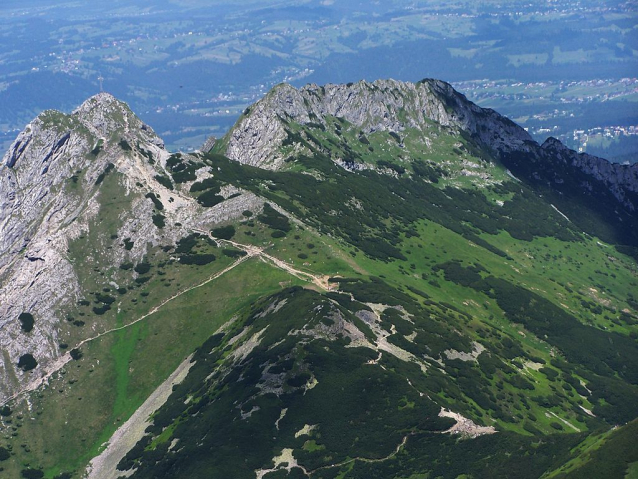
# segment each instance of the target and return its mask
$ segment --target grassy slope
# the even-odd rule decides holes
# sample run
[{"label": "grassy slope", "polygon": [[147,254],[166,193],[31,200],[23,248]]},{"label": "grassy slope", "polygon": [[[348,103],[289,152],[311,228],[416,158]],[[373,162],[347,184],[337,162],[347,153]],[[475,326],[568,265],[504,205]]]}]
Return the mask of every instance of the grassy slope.
[{"label": "grassy slope", "polygon": [[[8,474],[17,477],[21,468],[44,467],[49,478],[63,471],[78,470],[95,455],[114,430],[130,416],[144,400],[175,368],[179,363],[239,309],[262,295],[281,289],[280,284],[297,284],[297,279],[256,259],[248,260],[218,279],[192,290],[161,307],[159,311],[131,327],[126,327],[175,294],[202,283],[236,261],[211,242],[198,239],[179,254],[159,248],[150,248],[143,262],[149,271],[137,273],[137,264],[103,264],[104,258],[95,252],[126,248],[126,239],[116,236],[121,221],[119,214],[131,207],[131,199],[122,188],[119,174],[114,172],[105,176],[100,186],[100,201],[104,206],[89,228],[89,232],[70,244],[69,253],[84,289],[79,304],[65,308],[67,322],[61,324],[61,348],[71,348],[81,340],[113,328],[125,327],[86,344],[80,349],[81,359],[70,363],[50,380],[50,387],[31,396],[28,410],[25,403],[18,404],[13,414],[6,419],[4,442],[13,452],[13,458],[1,465]],[[216,260],[204,266],[180,264],[179,256],[214,254]],[[77,188],[77,183],[69,181],[69,188]],[[105,304],[111,308],[96,314]]]},{"label": "grassy slope", "polygon": [[638,422],[635,420],[624,426],[601,434],[592,435],[571,452],[575,457],[559,468],[544,476],[548,478],[571,478],[606,477],[621,477],[632,478],[636,473],[636,465],[638,461],[638,454],[635,447],[635,439],[638,433]]},{"label": "grassy slope", "polygon": [[[48,390],[32,399],[32,420],[21,422],[19,436],[11,441],[24,440],[29,446],[29,451],[13,448],[18,454],[13,465],[18,469],[35,462],[47,469],[47,477],[52,477],[59,472],[76,470],[94,456],[119,425],[126,421],[145,399],[177,366],[189,354],[238,310],[260,296],[278,290],[280,281],[297,281],[288,275],[257,260],[250,260],[210,284],[194,290],[179,298],[145,320],[129,328],[105,336],[82,347],[83,357],[65,368],[64,374],[52,380]],[[211,274],[216,266],[200,268]],[[17,471],[10,465],[7,471]],[[114,386],[105,388],[106,383]]]}]

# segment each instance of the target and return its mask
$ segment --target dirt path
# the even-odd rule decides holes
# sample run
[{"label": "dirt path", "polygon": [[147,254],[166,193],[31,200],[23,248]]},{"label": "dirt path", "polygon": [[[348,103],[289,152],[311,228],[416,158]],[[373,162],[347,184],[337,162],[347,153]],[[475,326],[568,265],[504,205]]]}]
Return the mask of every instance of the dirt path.
[{"label": "dirt path", "polygon": [[[86,344],[108,334],[128,328],[154,314],[167,304],[181,296],[193,290],[201,287],[217,279],[223,275],[248,259],[256,255],[256,252],[247,252],[247,255],[237,260],[223,270],[216,273],[204,281],[198,284],[181,291],[166,299],[143,315],[137,319],[125,325],[104,331],[94,336],[85,339],[78,343],[73,349],[77,349]],[[44,384],[56,373],[72,360],[70,353],[69,351],[55,360],[44,368],[45,374],[42,376],[28,383],[22,388],[14,394],[3,400],[0,404],[4,405],[30,392],[34,391]]]},{"label": "dirt path", "polygon": [[294,268],[285,262],[263,252],[259,255],[263,259],[277,267],[302,280],[309,281],[325,291],[329,291],[331,289],[328,282],[328,276],[324,275],[316,275],[300,270]]},{"label": "dirt path", "polygon": [[258,256],[266,262],[271,264],[280,269],[285,271],[301,280],[311,282],[326,292],[331,290],[328,280],[329,276],[325,275],[316,275],[293,267],[284,261],[277,258],[264,252],[265,248],[240,243],[230,240],[222,239],[214,237],[212,233],[201,230],[194,229],[195,232],[206,235],[219,244],[232,246],[244,251],[249,255]]},{"label": "dirt path", "polygon": [[116,479],[124,473],[117,470],[117,466],[131,448],[144,436],[146,428],[150,425],[149,417],[166,403],[172,391],[173,385],[181,383],[188,373],[192,365],[191,360],[193,355],[189,355],[178,367],[149,397],[135,412],[111,437],[106,448],[103,452],[91,460],[86,471],[87,479]]},{"label": "dirt path", "polygon": [[411,434],[407,434],[402,440],[401,443],[397,446],[395,450],[387,456],[382,458],[376,459],[363,458],[357,457],[346,460],[340,463],[333,464],[325,466],[306,472],[306,474],[310,476],[315,473],[321,470],[330,468],[339,467],[346,465],[355,461],[359,461],[369,463],[375,463],[384,462],[391,459],[398,454],[405,445],[407,441]]},{"label": "dirt path", "polygon": [[300,468],[307,477],[312,477],[312,475],[322,470],[340,467],[358,461],[369,463],[377,463],[384,462],[391,459],[398,454],[405,445],[411,434],[407,434],[393,452],[384,458],[373,459],[358,457],[348,459],[338,463],[331,464],[310,470],[299,464],[293,455],[294,449],[284,449],[280,456],[273,458],[274,468],[270,469],[261,469],[255,471],[256,479],[261,479],[267,474],[281,470],[285,470],[289,471],[294,468]]},{"label": "dirt path", "polygon": [[[156,313],[168,303],[193,290],[201,287],[217,279],[250,258],[257,257],[274,266],[285,271],[301,280],[311,282],[326,292],[331,289],[328,282],[328,275],[315,275],[295,268],[283,261],[264,252],[264,248],[256,246],[243,244],[233,241],[216,238],[206,231],[193,229],[197,233],[207,235],[217,243],[230,245],[248,253],[221,271],[216,273],[201,283],[181,291],[166,299],[137,319],[125,325],[107,330],[83,340],[70,349],[77,349],[108,334],[128,328]],[[47,382],[56,373],[72,360],[69,351],[55,360],[44,368],[44,375],[28,383],[16,393],[1,401],[0,405],[4,405],[30,392],[34,391]]]}]

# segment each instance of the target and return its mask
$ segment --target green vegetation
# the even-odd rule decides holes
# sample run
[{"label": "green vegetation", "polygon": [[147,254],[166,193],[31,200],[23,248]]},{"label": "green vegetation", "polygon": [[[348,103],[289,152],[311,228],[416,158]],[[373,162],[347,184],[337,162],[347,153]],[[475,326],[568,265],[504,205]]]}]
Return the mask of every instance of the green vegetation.
[{"label": "green vegetation", "polygon": [[631,476],[629,471],[635,471],[635,464],[638,460],[638,454],[635,447],[635,439],[638,432],[638,421],[635,420],[620,428],[603,434],[594,434],[573,450],[572,459],[545,477],[550,478],[568,478],[617,477],[622,478]]},{"label": "green vegetation", "polygon": [[115,166],[111,163],[109,163],[104,171],[98,175],[97,180],[96,178],[95,184],[96,186],[101,184],[109,173],[114,170]]},{"label": "green vegetation", "polygon": [[208,190],[199,195],[197,200],[202,206],[207,207],[211,207],[221,203],[225,198],[217,194],[216,194],[214,190]]},{"label": "green vegetation", "polygon": [[82,358],[83,356],[82,352],[77,348],[75,348],[70,351],[69,352],[70,355],[72,359],[77,361],[78,360]]},{"label": "green vegetation", "polygon": [[18,316],[18,320],[19,320],[21,324],[21,328],[23,332],[27,333],[32,331],[34,326],[35,321],[33,315],[29,314],[31,313],[24,312]]},{"label": "green vegetation", "polygon": [[163,186],[169,189],[169,190],[173,190],[174,188],[173,184],[169,178],[165,176],[161,175],[157,175],[153,178]]},{"label": "green vegetation", "polygon": [[197,165],[180,154],[172,154],[166,162],[166,165],[169,170],[173,180],[176,184],[189,182],[197,179],[195,172]]},{"label": "green vegetation", "polygon": [[158,197],[154,194],[154,193],[151,192],[147,193],[145,197],[151,199],[151,200],[154,204],[155,208],[159,211],[163,211],[164,207],[162,203]]},{"label": "green vegetation", "polygon": [[132,149],[126,139],[121,139],[119,143],[120,148],[125,151],[131,151]]},{"label": "green vegetation", "polygon": [[149,272],[151,268],[151,264],[147,262],[140,262],[133,268],[136,273],[141,274],[145,274]]},{"label": "green vegetation", "polygon": [[[34,398],[34,407],[39,411],[56,410],[46,416],[34,416],[39,419],[23,425],[18,438],[28,440],[31,452],[25,456],[30,457],[38,451],[47,476],[55,478],[60,471],[73,471],[94,455],[115,430],[176,367],[185,357],[201,344],[201,334],[210,335],[239,309],[263,295],[280,289],[279,282],[290,279],[288,275],[258,261],[247,261],[213,283],[193,290],[163,308],[146,321],[103,337],[82,347],[82,351],[72,352],[75,360],[67,374],[54,378],[56,394]],[[176,287],[164,288],[163,283],[181,284],[180,289],[200,283],[229,264],[232,259],[221,255],[216,261],[204,266],[194,266],[174,264],[166,275],[158,278],[152,276],[148,304],[130,302],[130,292],[115,300],[124,311],[118,315],[117,324],[123,325],[140,316],[164,298],[175,293]],[[198,236],[189,251],[195,252],[213,249]],[[162,261],[160,252],[147,256],[153,272]],[[112,411],[107,415],[86,415],[87,404],[93,405],[103,411]],[[49,436],[33,436],[30,431],[50,431],[63,430],[53,439]],[[90,367],[90,358],[101,357],[101,368]],[[106,382],[117,385],[105,392],[101,386]],[[162,350],[162,365],[156,364],[157,353]],[[105,312],[102,322],[115,311]],[[101,299],[108,295],[99,293]],[[196,336],[192,331],[201,331]]]},{"label": "green vegetation", "polygon": [[211,230],[211,234],[216,238],[228,240],[231,240],[235,234],[236,231],[234,225],[228,225],[223,227],[215,228]]},{"label": "green vegetation", "polygon": [[[305,167],[314,169],[331,178],[330,182],[317,180],[309,175],[292,171],[274,172],[244,166],[215,155],[208,156],[208,161],[220,170],[218,177],[270,198],[298,216],[307,216],[307,222],[323,232],[333,231],[372,257],[384,260],[406,259],[397,247],[403,235],[409,236],[415,234],[411,224],[419,219],[427,219],[438,223],[462,235],[474,243],[504,257],[508,256],[480,236],[482,232],[494,234],[503,229],[518,239],[530,240],[539,236],[555,236],[567,240],[576,239],[575,233],[564,219],[530,190],[507,183],[492,188],[493,194],[511,198],[502,206],[495,205],[481,191],[448,187],[443,190],[428,183],[407,178],[395,178],[370,172],[351,173],[340,168],[319,152],[313,158],[302,157],[297,160]],[[272,208],[266,206],[259,220],[276,229],[286,231],[287,219],[281,215],[281,224],[277,223]],[[353,198],[366,205],[366,210],[352,207]],[[264,183],[276,185],[268,188],[263,187]]]},{"label": "green vegetation", "polygon": [[159,228],[159,229],[164,228],[165,224],[165,216],[159,213],[153,213],[152,218],[153,224]]},{"label": "green vegetation", "polygon": [[[300,348],[296,337],[278,341],[287,331],[318,327],[325,321],[332,322],[335,314],[352,315],[346,309],[337,309],[319,295],[299,288],[292,288],[260,302],[242,313],[242,321],[233,326],[231,333],[212,336],[196,353],[194,366],[184,383],[177,387],[166,406],[157,413],[149,435],[130,452],[118,467],[123,471],[135,465],[142,477],[170,473],[176,468],[190,477],[201,477],[202,460],[215,470],[238,477],[251,477],[260,466],[268,463],[277,444],[297,444],[306,464],[321,466],[327,456],[338,462],[351,454],[381,457],[390,454],[406,433],[420,431],[435,431],[447,428],[451,421],[436,417],[437,407],[408,386],[399,373],[386,371],[378,366],[368,368],[362,365],[376,355],[363,348],[346,348],[350,340],[344,337],[336,341],[315,340]],[[222,359],[229,340],[240,331],[244,322],[252,328],[251,334],[263,335],[263,339],[242,363],[241,368],[217,368],[210,379],[216,388],[209,392],[201,389],[202,380],[210,373],[210,367]],[[192,434],[193,422],[183,419],[197,413],[199,417],[196,427],[209,430],[204,449],[224,450],[224,454],[202,456],[193,442],[180,440],[184,447],[177,464],[172,461],[146,460],[147,452],[157,459],[157,452],[165,450],[169,442]],[[323,417],[313,447],[302,448],[307,438],[294,436],[306,424],[315,424]],[[257,385],[265,370],[277,375],[269,388],[284,388],[281,394],[259,393]],[[388,409],[387,404],[399,404],[406,395],[415,405],[412,410]],[[231,414],[238,422],[238,428],[226,429],[223,425]],[[172,435],[158,444],[156,437],[168,426]],[[288,409],[276,431],[271,427],[283,409]],[[311,319],[306,319],[305,311],[322,311]],[[277,312],[269,313],[272,304],[283,304]],[[412,422],[413,413],[423,418],[417,425]],[[248,419],[241,419],[243,411],[252,411]],[[231,405],[241,397],[241,409]],[[308,390],[307,383],[316,384]],[[192,399],[184,404],[186,396]]]},{"label": "green vegetation", "polygon": [[99,139],[92,150],[91,150],[90,154],[94,156],[95,157],[97,157],[101,151],[104,143],[102,139]]},{"label": "green vegetation", "polygon": [[36,360],[31,353],[27,353],[22,355],[21,355],[17,364],[19,368],[26,372],[36,368],[38,364]]},{"label": "green vegetation", "polygon": [[224,255],[229,257],[232,258],[237,258],[242,257],[247,255],[248,254],[244,251],[235,249],[224,249],[223,252]]},{"label": "green vegetation", "polygon": [[29,469],[23,469],[21,472],[21,477],[25,479],[40,479],[44,477],[44,472],[40,470],[31,468],[27,468]]},{"label": "green vegetation", "polygon": [[[374,477],[391,477],[397,469],[408,475],[426,472],[441,477],[455,478],[465,473],[481,477],[538,477],[569,460],[586,437],[582,434],[545,435],[539,442],[533,437],[505,432],[465,441],[432,432],[446,428],[452,423],[443,419],[432,421],[438,410],[418,391],[456,393],[451,380],[431,369],[426,376],[407,362],[390,357],[379,364],[370,363],[377,354],[365,348],[346,348],[350,340],[346,335],[329,338],[313,335],[311,331],[334,324],[337,317],[352,318],[358,303],[350,310],[332,305],[321,295],[293,288],[260,301],[246,309],[228,332],[212,336],[196,353],[194,365],[185,381],[175,389],[168,402],[156,415],[145,437],[117,466],[122,472],[135,467],[137,478],[173,474],[177,471],[190,477],[205,477],[212,470],[242,478],[253,477],[254,471],[272,464],[272,457],[284,448],[292,448],[299,464],[322,477]],[[368,283],[352,279],[338,282],[343,286],[348,285],[361,299],[382,291],[392,296],[378,299],[411,309],[411,321],[431,332],[434,325],[410,296],[404,296],[378,279]],[[231,339],[245,327],[251,328],[244,338],[259,337],[259,342],[239,364],[233,364],[231,353],[242,345]],[[463,374],[447,368],[467,393],[470,383],[461,381],[473,367],[467,368],[458,362]],[[395,309],[395,313],[385,316],[397,329],[410,326]],[[618,440],[621,447],[631,447],[632,432],[630,428]],[[166,454],[166,447],[177,440],[182,447],[177,455]],[[464,347],[445,337],[441,347]],[[453,407],[459,408],[463,396],[452,396]],[[563,431],[565,426],[553,420],[549,427]],[[621,472],[627,468],[615,458],[610,459]],[[202,454],[202,450],[224,450],[224,454]],[[389,459],[397,447],[402,452],[394,459]],[[288,331],[294,331],[294,337],[282,340]],[[423,338],[424,344],[432,345],[433,338]],[[202,442],[194,444],[191,437],[202,437]],[[313,425],[306,434],[304,425]],[[541,431],[527,424],[538,435]]]},{"label": "green vegetation", "polygon": [[215,261],[216,257],[214,254],[195,254],[191,255],[184,255],[179,258],[180,263],[184,264],[193,265],[205,265]]},{"label": "green vegetation", "polygon": [[274,229],[282,232],[285,234],[291,230],[291,226],[289,221],[287,217],[283,215],[274,209],[270,204],[266,203],[263,208],[263,212],[257,218],[263,223]]},{"label": "green vegetation", "polygon": [[[190,371],[153,418],[143,437],[118,464],[120,471],[135,471],[133,477],[255,477],[256,471],[276,468],[264,477],[530,477],[599,474],[606,469],[622,477],[636,460],[629,449],[638,413],[638,334],[636,261],[629,255],[637,245],[631,219],[606,218],[591,213],[612,199],[594,183],[588,194],[570,180],[555,194],[546,185],[553,172],[542,171],[543,181],[533,179],[535,169],[517,156],[498,161],[473,138],[429,121],[422,129],[364,133],[343,118],[326,117],[305,126],[289,122],[282,152],[285,167],[277,172],[243,165],[216,154],[170,156],[163,181],[206,207],[225,201],[220,191],[247,190],[267,201],[260,213],[245,212],[210,226],[212,232],[184,234],[156,193],[126,194],[122,174],[107,167],[99,183],[99,209],[84,232],[67,247],[82,289],[63,312],[59,348],[74,360],[48,379],[50,386],[29,396],[29,409],[0,412],[15,428],[7,438],[9,474],[78,475],[113,433],[191,353]],[[135,224],[125,234],[120,230],[133,201],[143,200],[157,228],[148,243]],[[440,414],[444,408],[467,419],[460,437],[445,432],[457,422]],[[35,356],[25,352],[17,365],[26,372],[38,366]],[[552,204],[577,210],[567,220]],[[33,327],[33,318],[20,316],[23,331]],[[286,472],[291,453],[298,466]],[[510,179],[507,166],[523,181]],[[582,195],[591,195],[579,210]]]}]

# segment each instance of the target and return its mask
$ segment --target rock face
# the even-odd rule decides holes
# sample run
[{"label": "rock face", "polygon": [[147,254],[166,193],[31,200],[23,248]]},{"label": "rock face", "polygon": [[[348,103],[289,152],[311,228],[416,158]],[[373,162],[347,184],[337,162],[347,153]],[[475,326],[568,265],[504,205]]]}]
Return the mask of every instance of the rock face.
[{"label": "rock face", "polygon": [[52,208],[48,220],[53,223],[63,221],[68,205],[68,198],[55,197],[55,193],[63,183],[71,178],[75,172],[91,165],[90,177],[95,180],[111,157],[98,158],[99,154],[90,155],[91,150],[98,154],[106,142],[125,140],[126,136],[134,137],[152,149],[158,151],[163,148],[163,143],[148,126],[144,125],[125,105],[105,92],[91,98],[69,116],[56,111],[46,111],[29,124],[14,142],[0,163],[0,227],[2,231],[0,238],[0,269],[4,266],[9,257],[6,252],[15,253],[26,247],[29,236],[26,231],[42,213],[44,208]]},{"label": "rock face", "polygon": [[217,140],[215,136],[209,136],[204,143],[200,149],[201,152],[206,153],[210,152],[213,148]]},{"label": "rock face", "polygon": [[416,84],[391,80],[379,80],[371,83],[363,81],[354,84],[318,86],[312,83],[298,90],[287,84],[278,85],[262,100],[253,106],[247,114],[236,124],[228,138],[226,153],[229,158],[255,166],[276,169],[281,166],[284,159],[278,155],[278,149],[286,137],[285,124],[290,121],[305,125],[313,123],[325,125],[325,116],[340,117],[355,125],[367,134],[376,131],[388,131],[398,133],[407,128],[425,129],[429,120],[445,126],[466,131],[477,136],[484,143],[499,151],[524,150],[534,141],[524,130],[492,110],[483,109],[470,102],[446,83],[438,80],[425,80]]},{"label": "rock face", "polygon": [[[239,216],[242,211],[260,204],[254,195],[246,194],[205,210],[190,196],[169,189],[157,181],[157,174],[169,178],[166,162],[170,155],[164,148],[162,140],[123,103],[104,92],[89,99],[70,115],[48,110],[32,121],[16,139],[0,163],[0,342],[3,352],[0,358],[0,401],[26,382],[45,374],[47,365],[64,352],[58,345],[65,339],[60,336],[66,313],[83,297],[83,290],[94,286],[81,284],[70,248],[74,242],[81,241],[94,229],[98,216],[107,212],[117,226],[117,238],[127,238],[134,245],[131,249],[108,247],[114,240],[106,233],[97,238],[90,258],[91,268],[101,269],[129,261],[140,261],[149,245],[172,244],[196,228],[204,229],[212,224]],[[153,220],[153,202],[147,198],[150,191],[163,203],[166,228],[160,230]],[[31,353],[39,366],[27,372],[17,367],[20,356]],[[23,331],[18,318],[24,312],[36,318],[32,331]],[[107,194],[102,188],[107,175],[117,175],[117,189]],[[113,204],[113,194],[123,201]]]},{"label": "rock face", "polygon": [[286,158],[281,153],[280,148],[287,137],[287,123],[326,125],[326,116],[343,118],[367,134],[376,131],[400,132],[407,128],[420,129],[426,136],[428,120],[446,127],[467,132],[481,145],[499,157],[522,153],[542,162],[566,162],[609,187],[617,199],[632,210],[637,206],[628,197],[627,192],[638,192],[638,167],[614,164],[602,159],[570,150],[557,140],[550,138],[540,147],[525,130],[493,110],[480,108],[444,82],[437,80],[426,80],[416,83],[403,82],[392,80],[379,80],[371,83],[364,81],[352,84],[318,86],[313,83],[298,89],[286,84],[278,85],[262,100],[249,109],[227,136],[225,153],[230,158],[243,163],[269,169],[279,169]]},{"label": "rock face", "polygon": [[564,146],[559,140],[550,137],[541,146],[542,150],[550,155],[553,159],[575,167],[595,179],[603,182],[610,190],[619,201],[633,211],[638,207],[638,204],[634,204],[629,197],[631,193],[638,193],[638,164],[628,165],[623,165],[610,162],[602,158],[597,157],[584,153],[579,153]]},{"label": "rock face", "polygon": [[[124,142],[142,145],[159,156],[164,145],[151,129],[134,116],[126,105],[103,93],[91,98],[69,116],[56,111],[46,111],[29,124],[14,142],[0,163],[0,342],[3,346],[2,366],[0,370],[0,389],[2,397],[40,371],[47,361],[59,355],[57,328],[63,306],[71,301],[77,301],[80,290],[76,273],[67,253],[68,244],[87,229],[89,221],[99,209],[97,178],[104,173],[110,163],[117,163],[124,152],[118,143]],[[20,371],[16,366],[21,355],[31,353],[42,367],[28,373]],[[16,318],[25,311],[35,317],[35,326],[31,332],[22,331]]]}]

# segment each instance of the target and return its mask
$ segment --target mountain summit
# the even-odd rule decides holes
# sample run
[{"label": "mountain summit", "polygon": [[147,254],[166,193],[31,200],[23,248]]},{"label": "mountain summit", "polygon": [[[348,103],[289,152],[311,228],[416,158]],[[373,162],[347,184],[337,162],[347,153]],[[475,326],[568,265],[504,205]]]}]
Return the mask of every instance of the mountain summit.
[{"label": "mountain summit", "polygon": [[12,477],[228,477],[265,479],[291,477],[595,477],[601,469],[611,477],[625,477],[628,462],[638,462],[632,440],[638,426],[637,271],[638,245],[638,169],[575,153],[552,138],[539,146],[525,131],[496,112],[479,108],[441,80],[411,83],[384,80],[341,85],[278,86],[246,111],[227,135],[195,154],[168,153],[154,131],[111,95],[97,94],[70,115],[45,111],[20,134],[0,163],[0,340],[4,346],[0,376],[0,466]]},{"label": "mountain summit", "polygon": [[[150,128],[137,119],[124,103],[107,94],[100,94],[88,100],[70,116],[54,111],[46,111],[29,124],[14,142],[0,163],[0,279],[0,338],[4,351],[0,393],[3,398],[25,381],[16,365],[27,350],[43,364],[60,353],[57,343],[60,322],[64,319],[62,312],[68,303],[76,301],[81,290],[79,279],[68,253],[70,243],[82,235],[97,212],[100,189],[98,180],[108,173],[117,164],[124,168],[121,144],[138,144],[154,154],[159,154],[163,144]],[[39,318],[28,334],[21,333],[15,318],[26,312]]]},{"label": "mountain summit", "polygon": [[418,129],[427,135],[428,123],[433,123],[459,131],[466,131],[498,150],[508,151],[525,149],[525,144],[533,142],[531,137],[522,129],[492,110],[483,109],[470,102],[446,83],[438,80],[424,80],[416,84],[391,80],[379,80],[371,83],[364,81],[343,85],[332,85],[320,86],[313,84],[298,89],[286,84],[277,85],[265,98],[247,110],[228,137],[227,154],[229,158],[255,166],[277,168],[284,159],[276,155],[286,136],[286,123],[291,122],[308,126],[319,125],[326,126],[327,117],[342,118],[366,134],[377,132],[400,132],[407,129]]}]

